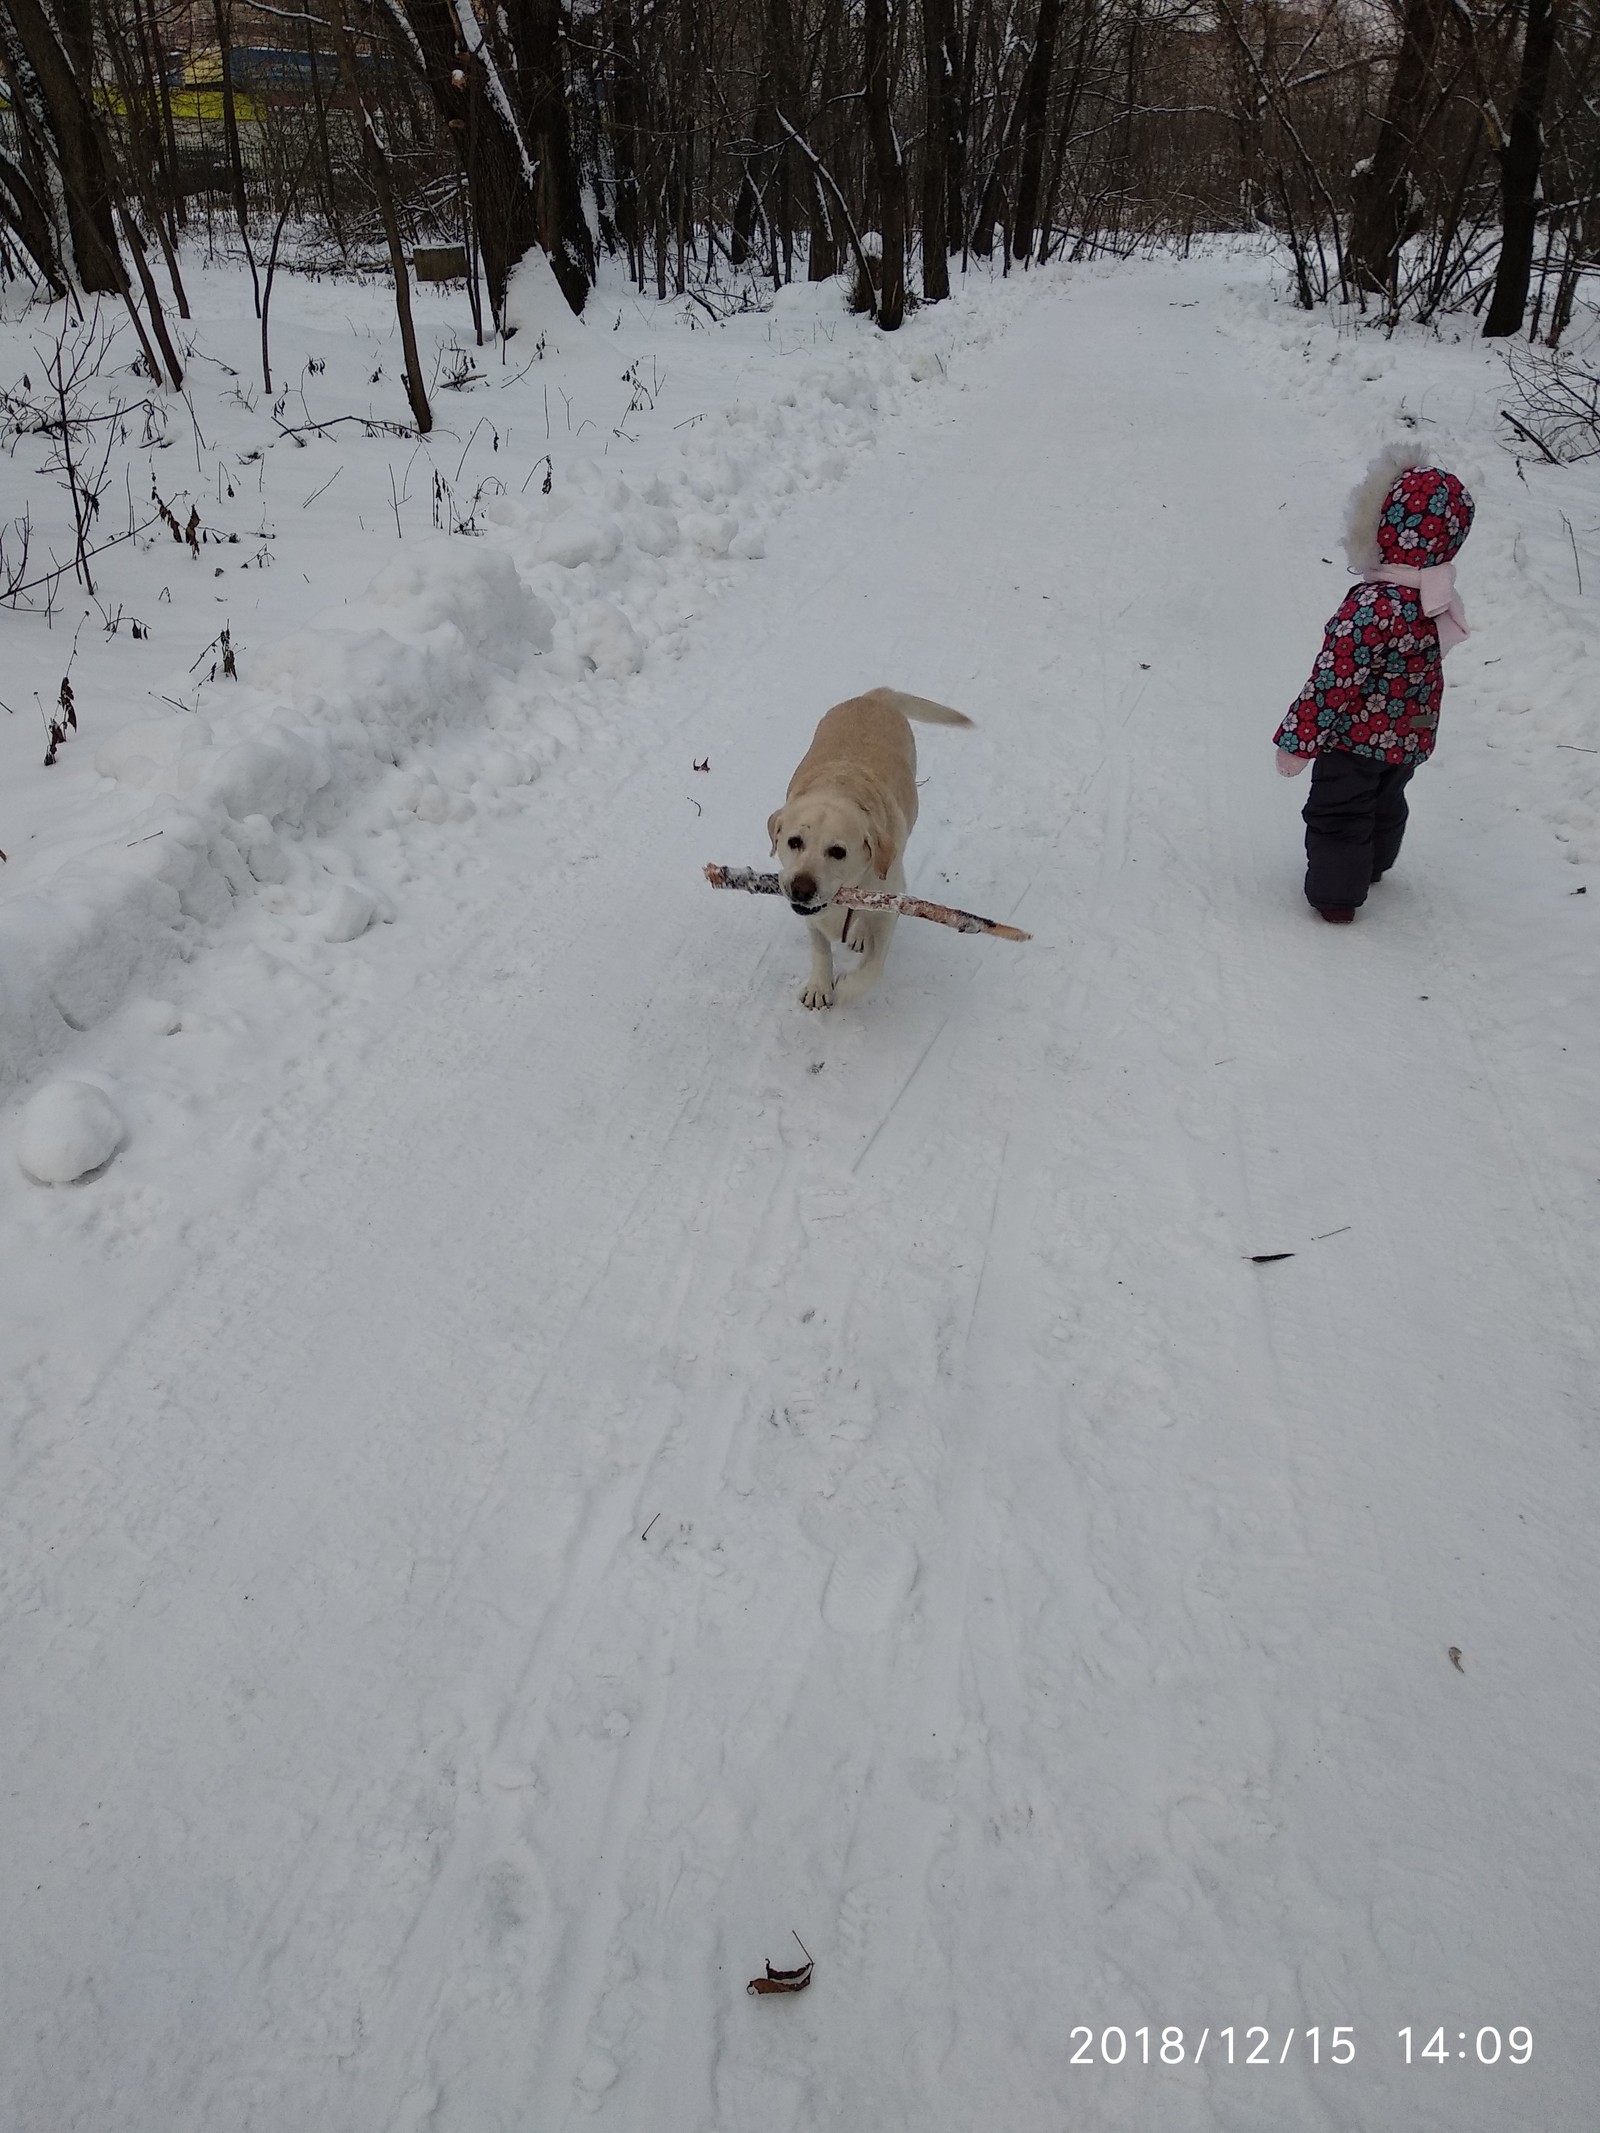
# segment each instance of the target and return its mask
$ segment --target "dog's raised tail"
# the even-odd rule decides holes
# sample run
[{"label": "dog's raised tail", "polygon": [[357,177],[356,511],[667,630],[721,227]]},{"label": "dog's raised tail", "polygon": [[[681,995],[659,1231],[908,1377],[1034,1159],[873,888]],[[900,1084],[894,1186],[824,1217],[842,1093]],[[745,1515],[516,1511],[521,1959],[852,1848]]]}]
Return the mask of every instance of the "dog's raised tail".
[{"label": "dog's raised tail", "polygon": [[959,727],[970,727],[974,722],[964,714],[946,705],[892,688],[882,688],[872,693],[890,702],[907,718],[914,721]]}]

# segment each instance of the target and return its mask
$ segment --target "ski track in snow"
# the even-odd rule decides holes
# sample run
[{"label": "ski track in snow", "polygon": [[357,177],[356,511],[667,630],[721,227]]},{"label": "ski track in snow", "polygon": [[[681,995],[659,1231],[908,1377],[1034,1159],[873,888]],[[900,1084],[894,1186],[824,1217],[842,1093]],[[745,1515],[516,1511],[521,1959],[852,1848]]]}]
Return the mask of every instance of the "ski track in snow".
[{"label": "ski track in snow", "polygon": [[[1347,935],[1314,926],[1298,898],[1297,806],[1267,761],[1274,717],[1314,652],[1327,588],[1306,495],[1341,494],[1353,436],[1261,388],[1206,310],[1176,307],[1200,270],[1159,267],[1047,283],[945,400],[890,424],[837,492],[797,503],[626,732],[591,735],[393,926],[362,939],[363,983],[289,1055],[266,1116],[236,1116],[213,1201],[140,1201],[56,1248],[64,1327],[106,1286],[114,1329],[76,1368],[41,1351],[10,1404],[5,1757],[24,1885],[6,1935],[6,2093],[18,2126],[111,2133],[511,2133],[806,2133],[806,2128],[1499,2133],[1584,2124],[1595,1957],[1592,1216],[1571,1158],[1593,1123],[1554,1052],[1579,1036],[1568,884],[1535,820],[1484,822],[1472,689],[1448,690],[1440,761],[1419,775],[1405,860]],[[881,989],[856,1011],[802,1012],[803,930],[766,901],[706,894],[703,860],[747,861],[822,708],[880,680],[959,704],[975,732],[923,730],[912,885],[1031,928],[1022,948],[902,924]],[[1214,2036],[1202,2066],[1072,2066],[1073,2026],[1149,2025]],[[1395,2031],[1532,2026],[1532,2066],[1404,2068]],[[744,1980],[799,1953],[817,1960],[804,1996],[755,2002]],[[1271,2068],[1220,2065],[1219,2029],[1269,2028]],[[1355,2065],[1311,2067],[1299,2033],[1353,2024]],[[181,1271],[144,1265],[142,1229],[181,1238]]]}]

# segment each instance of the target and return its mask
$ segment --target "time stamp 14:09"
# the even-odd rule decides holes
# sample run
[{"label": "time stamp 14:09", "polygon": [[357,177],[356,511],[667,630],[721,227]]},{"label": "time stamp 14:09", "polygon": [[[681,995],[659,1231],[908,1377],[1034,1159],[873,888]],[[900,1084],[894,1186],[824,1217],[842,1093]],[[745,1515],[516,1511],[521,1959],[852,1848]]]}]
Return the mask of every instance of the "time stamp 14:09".
[{"label": "time stamp 14:09", "polygon": [[[1289,2027],[1277,2032],[1265,2026],[1202,2028],[1198,2033],[1178,2026],[1123,2028],[1114,2024],[1098,2032],[1083,2024],[1070,2030],[1073,2066],[1164,2065],[1170,2067],[1208,2063],[1252,2067],[1283,2065],[1295,2059],[1315,2065],[1349,2066],[1357,2057],[1354,2025]],[[1490,2025],[1450,2035],[1442,2024],[1429,2034],[1408,2024],[1395,2034],[1406,2066],[1443,2066],[1454,2061],[1488,2067],[1500,2064],[1527,2066],[1533,2055],[1532,2031],[1521,2024],[1504,2031]]]}]

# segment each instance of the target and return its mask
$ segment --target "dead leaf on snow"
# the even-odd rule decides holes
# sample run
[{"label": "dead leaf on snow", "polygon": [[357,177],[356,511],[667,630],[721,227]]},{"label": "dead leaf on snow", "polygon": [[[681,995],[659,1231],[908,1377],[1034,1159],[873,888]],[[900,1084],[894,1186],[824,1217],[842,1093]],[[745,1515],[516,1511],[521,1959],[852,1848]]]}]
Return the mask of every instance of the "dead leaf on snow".
[{"label": "dead leaf on snow", "polygon": [[746,1991],[752,1995],[762,1995],[801,1992],[811,1983],[813,1961],[797,1933],[793,1935],[806,1959],[800,1968],[789,1970],[777,1970],[769,1961],[765,1966],[765,1977],[750,1980]]},{"label": "dead leaf on snow", "polygon": [[794,1993],[804,1990],[811,1981],[813,1965],[809,1961],[798,1969],[791,1971],[779,1971],[768,1962],[765,1977],[751,1979],[746,1987],[749,1994],[756,1995]]}]

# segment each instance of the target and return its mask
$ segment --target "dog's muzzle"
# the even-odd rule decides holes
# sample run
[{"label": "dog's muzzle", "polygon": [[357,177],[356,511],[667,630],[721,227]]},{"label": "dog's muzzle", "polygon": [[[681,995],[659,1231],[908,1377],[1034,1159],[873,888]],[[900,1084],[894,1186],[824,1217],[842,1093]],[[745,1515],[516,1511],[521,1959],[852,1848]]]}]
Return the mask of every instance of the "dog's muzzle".
[{"label": "dog's muzzle", "polygon": [[798,876],[789,884],[787,893],[792,909],[797,915],[808,916],[814,915],[825,907],[825,901],[818,901],[817,885],[812,877],[803,874]]}]

